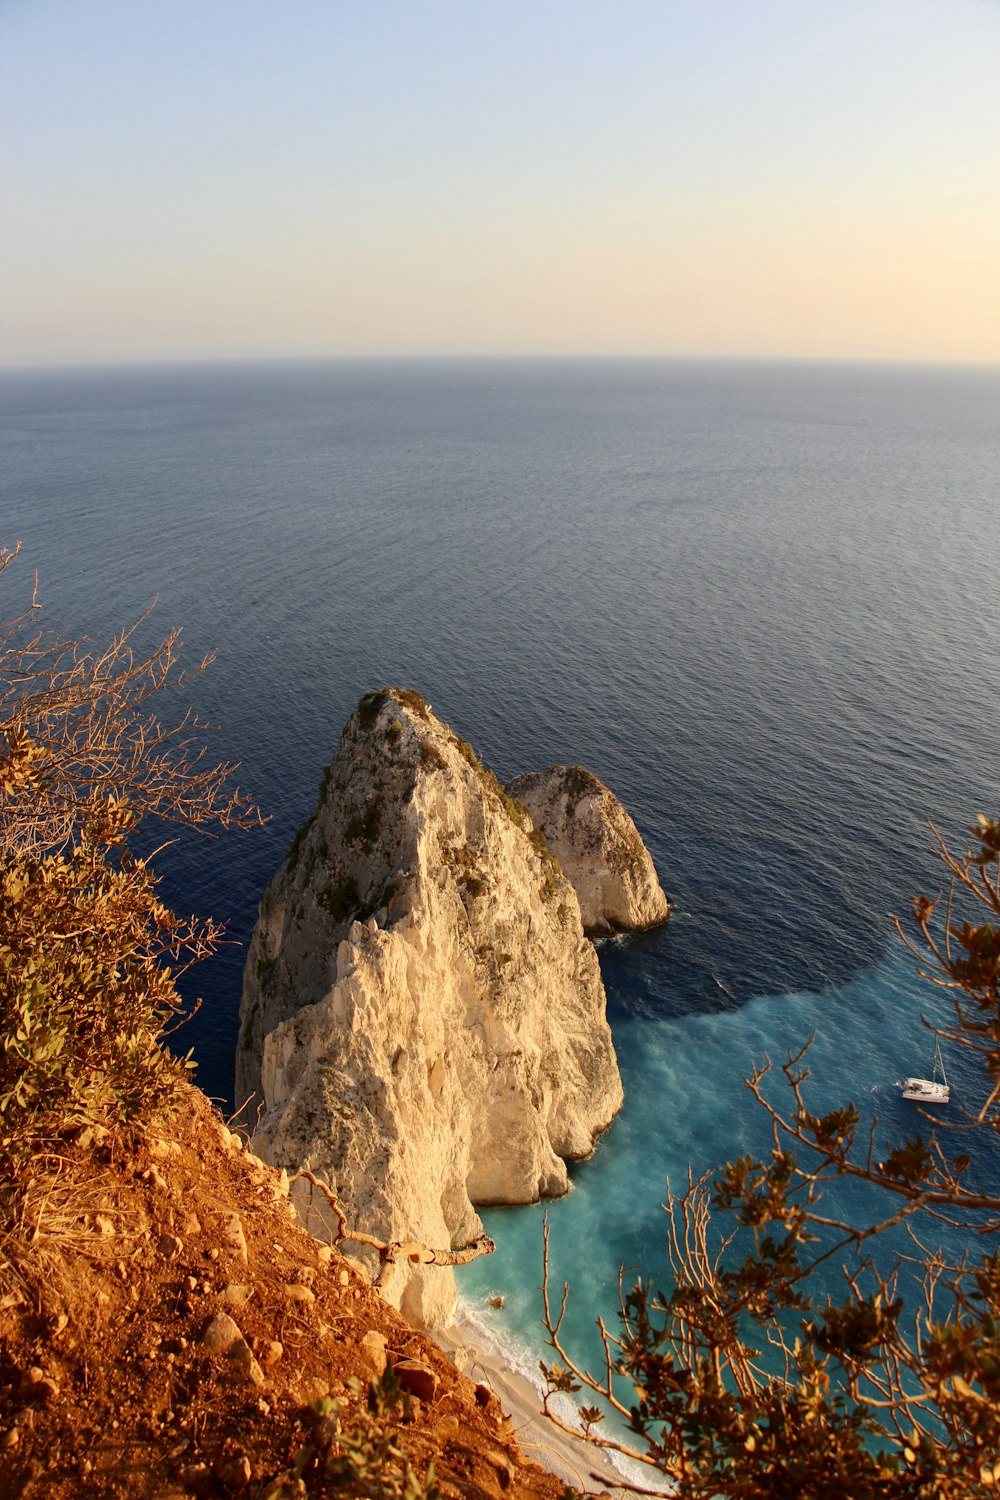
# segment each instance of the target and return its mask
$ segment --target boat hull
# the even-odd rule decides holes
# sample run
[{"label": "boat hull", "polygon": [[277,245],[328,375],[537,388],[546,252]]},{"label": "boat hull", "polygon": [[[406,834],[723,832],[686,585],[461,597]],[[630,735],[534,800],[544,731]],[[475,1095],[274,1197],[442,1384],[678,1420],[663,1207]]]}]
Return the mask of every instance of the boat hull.
[{"label": "boat hull", "polygon": [[902,1098],[926,1104],[947,1104],[950,1100],[950,1085],[918,1078],[905,1079],[902,1085]]}]

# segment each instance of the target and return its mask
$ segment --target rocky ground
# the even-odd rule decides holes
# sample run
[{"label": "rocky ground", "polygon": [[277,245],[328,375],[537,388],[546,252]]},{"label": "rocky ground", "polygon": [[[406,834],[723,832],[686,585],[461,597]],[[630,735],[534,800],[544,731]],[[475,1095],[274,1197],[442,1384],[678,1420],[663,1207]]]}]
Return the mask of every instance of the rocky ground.
[{"label": "rocky ground", "polygon": [[[431,1464],[442,1497],[522,1496],[558,1500],[565,1486],[521,1454],[510,1422],[491,1391],[462,1377],[437,1346],[402,1321],[346,1258],[313,1240],[295,1223],[280,1175],[248,1154],[201,1094],[192,1088],[177,1116],[137,1142],[85,1129],[31,1169],[20,1232],[0,1246],[0,1365],[0,1496],[52,1500],[81,1496],[114,1497],[246,1496],[250,1500],[352,1494],[422,1497]],[[405,1390],[385,1417],[370,1412],[369,1386],[388,1369]]]}]

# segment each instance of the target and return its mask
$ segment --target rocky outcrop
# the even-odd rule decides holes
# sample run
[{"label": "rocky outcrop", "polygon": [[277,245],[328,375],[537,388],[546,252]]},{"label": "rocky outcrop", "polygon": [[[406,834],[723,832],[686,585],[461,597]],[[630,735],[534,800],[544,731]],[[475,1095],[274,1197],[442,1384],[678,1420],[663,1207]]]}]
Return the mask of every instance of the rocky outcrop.
[{"label": "rocky outcrop", "polygon": [[[620,1106],[622,1095],[596,954],[584,935],[575,891],[527,815],[417,694],[395,689],[366,696],[352,717],[322,784],[318,806],[265,895],[248,956],[237,1067],[237,1095],[262,1104],[253,1149],[277,1167],[308,1168],[334,1186],[352,1225],[386,1240],[418,1240],[432,1247],[464,1244],[482,1230],[474,1204],[522,1203],[567,1190],[566,1163],[586,1157]],[[455,1298],[451,1271],[402,1264],[385,1292],[414,1321],[429,1327],[449,1319]],[[330,1237],[334,1221],[324,1196],[301,1179],[293,1187],[301,1218],[319,1237]]]},{"label": "rocky outcrop", "polygon": [[553,766],[544,771],[519,777],[507,785],[508,794],[523,804],[574,887],[580,906],[585,931],[594,935],[646,929],[665,922],[670,910],[649,854],[630,815],[609,788],[594,775],[580,767]]}]

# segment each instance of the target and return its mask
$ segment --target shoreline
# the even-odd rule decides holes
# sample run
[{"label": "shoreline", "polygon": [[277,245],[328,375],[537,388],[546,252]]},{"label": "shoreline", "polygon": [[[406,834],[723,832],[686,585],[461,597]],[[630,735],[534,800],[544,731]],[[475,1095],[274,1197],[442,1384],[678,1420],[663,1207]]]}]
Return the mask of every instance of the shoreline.
[{"label": "shoreline", "polygon": [[[599,1483],[615,1500],[635,1492],[636,1486],[652,1494],[670,1495],[671,1490],[656,1486],[657,1473],[622,1456],[575,1440],[555,1426],[542,1412],[541,1389],[507,1359],[491,1333],[476,1322],[467,1305],[460,1301],[452,1322],[447,1327],[431,1331],[429,1335],[467,1378],[489,1387],[499,1399],[512,1424],[523,1453],[569,1485],[586,1493],[602,1493],[594,1487]],[[576,1412],[570,1397],[562,1397],[567,1410],[561,1415],[572,1419]]]}]

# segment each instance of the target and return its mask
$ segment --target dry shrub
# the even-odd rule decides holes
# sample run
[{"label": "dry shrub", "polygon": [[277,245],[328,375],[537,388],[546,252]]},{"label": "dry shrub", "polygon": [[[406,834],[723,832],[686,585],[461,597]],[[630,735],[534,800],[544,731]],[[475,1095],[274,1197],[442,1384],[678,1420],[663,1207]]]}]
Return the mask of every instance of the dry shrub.
[{"label": "dry shrub", "polygon": [[[173,630],[148,654],[135,649],[137,625],[100,647],[47,630],[40,623],[36,583],[29,605],[0,626],[0,1224],[7,1235],[25,1228],[40,1155],[49,1157],[73,1126],[87,1121],[114,1128],[134,1126],[168,1105],[188,1067],[163,1048],[164,1028],[181,1009],[177,973],[214,950],[222,930],[215,922],[178,918],[156,897],[156,877],[148,862],[131,851],[129,841],[145,816],[199,829],[261,822],[259,810],[230,783],[234,766],[208,764],[199,737],[203,727],[190,712],[166,723],[155,712],[163,695],[189,681],[178,662],[179,632]],[[0,575],[6,573],[17,552],[0,548]]]}]

